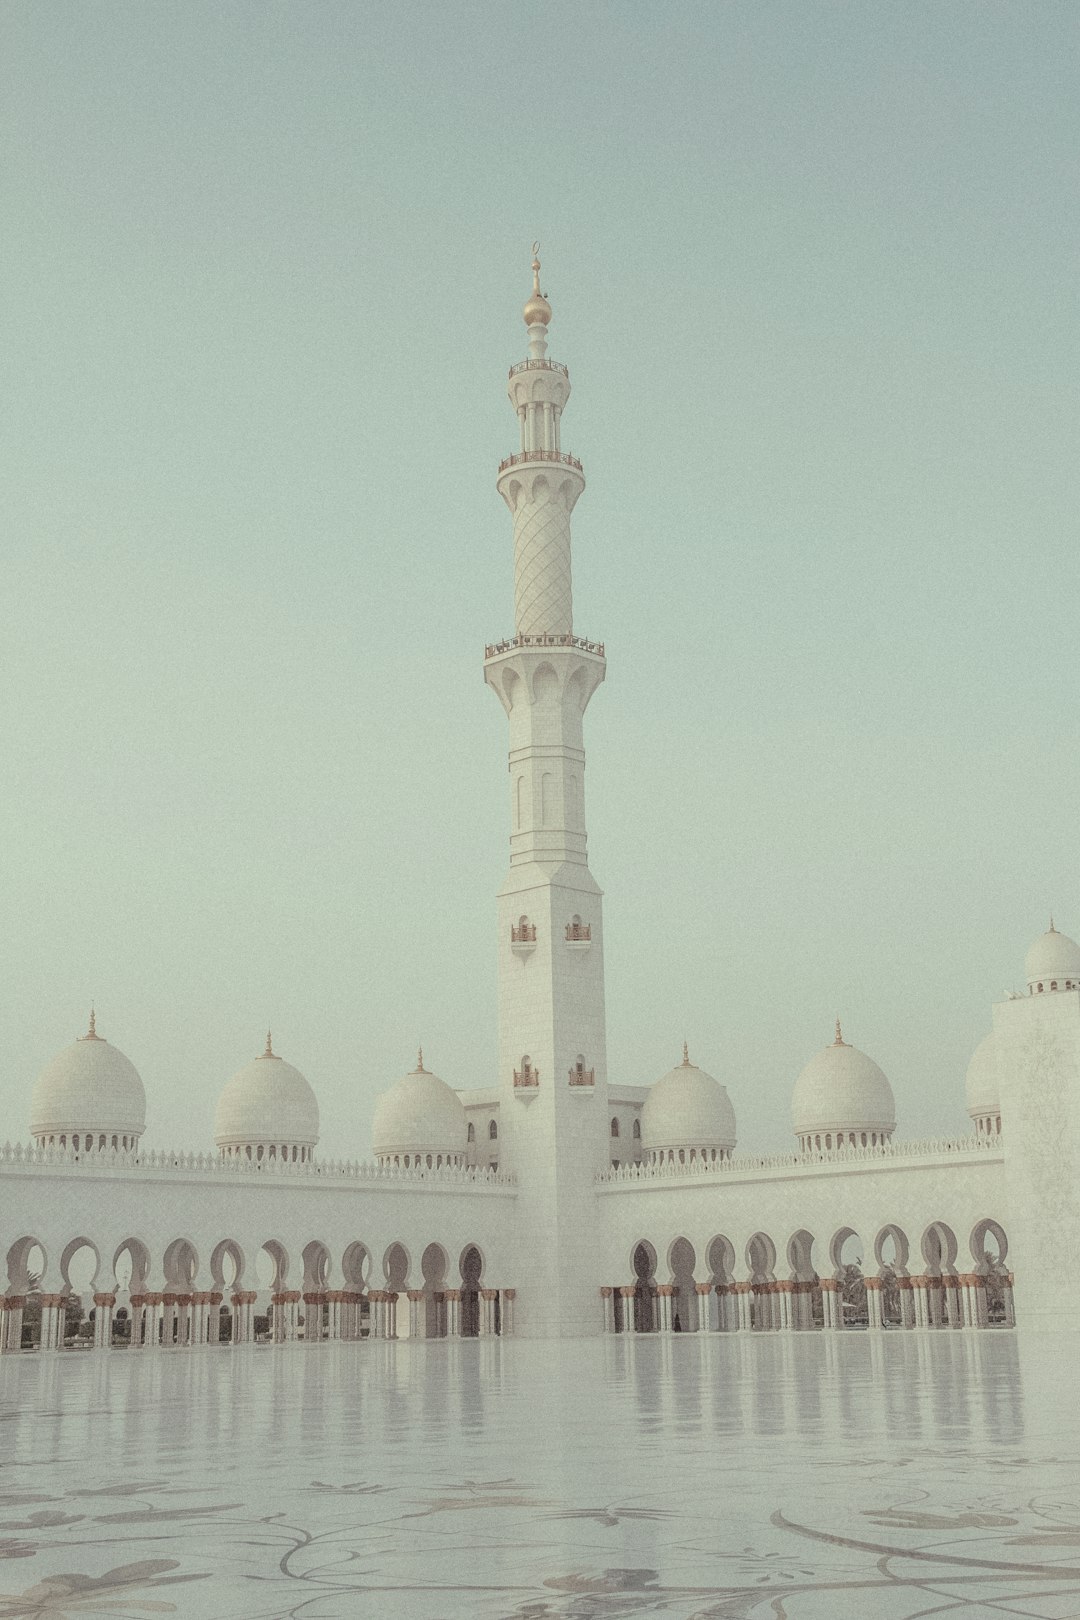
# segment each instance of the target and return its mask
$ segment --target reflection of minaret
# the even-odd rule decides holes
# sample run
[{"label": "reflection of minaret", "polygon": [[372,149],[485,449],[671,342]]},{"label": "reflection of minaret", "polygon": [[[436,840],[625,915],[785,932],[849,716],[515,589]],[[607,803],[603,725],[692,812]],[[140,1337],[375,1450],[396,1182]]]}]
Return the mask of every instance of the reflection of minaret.
[{"label": "reflection of minaret", "polygon": [[605,673],[604,647],[573,634],[570,516],[584,485],[581,464],[561,449],[561,418],[571,390],[566,368],[546,356],[551,307],[540,290],[539,261],[533,256],[533,292],[524,308],[530,356],[511,368],[508,393],[519,420],[520,448],[499,467],[498,488],[513,516],[516,634],[486,649],[485,676],[510,718],[511,868],[499,894],[500,1090],[500,1151],[502,1167],[518,1174],[521,1233],[531,1234],[530,1287],[519,1292],[518,1330],[532,1335],[600,1332],[602,1322],[597,1280],[589,1272],[595,1173],[608,1162],[601,894],[587,866],[584,798],[583,713]]}]

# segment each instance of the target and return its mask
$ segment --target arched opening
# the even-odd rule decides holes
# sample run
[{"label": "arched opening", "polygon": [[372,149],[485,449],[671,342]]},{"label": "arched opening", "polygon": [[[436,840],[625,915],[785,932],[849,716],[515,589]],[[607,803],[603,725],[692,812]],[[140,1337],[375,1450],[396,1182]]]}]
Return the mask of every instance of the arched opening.
[{"label": "arched opening", "polygon": [[431,1339],[445,1336],[447,1331],[447,1313],[445,1296],[448,1258],[444,1249],[438,1243],[431,1243],[425,1248],[421,1260],[421,1271],[423,1279],[425,1337]]},{"label": "arched opening", "polygon": [[736,1252],[731,1240],[722,1234],[716,1236],[709,1242],[706,1252],[706,1260],[711,1288],[708,1298],[709,1317],[706,1325],[718,1331],[735,1331],[738,1327],[737,1297],[735,1291]]},{"label": "arched opening", "polygon": [[658,1326],[657,1315],[657,1285],[655,1280],[656,1262],[655,1251],[647,1241],[641,1241],[634,1248],[632,1261],[635,1278],[635,1289],[633,1299],[634,1331],[640,1333],[656,1331]]},{"label": "arched opening", "polygon": [[620,1131],[618,1118],[613,1116],[610,1122],[610,1137],[614,1140],[618,1140],[620,1135]]},{"label": "arched opening", "polygon": [[[475,1132],[475,1126],[474,1122],[470,1121],[467,1128],[467,1142],[470,1144],[474,1144],[476,1139]],[[406,1164],[408,1161],[406,1158]]]},{"label": "arched opening", "polygon": [[824,1326],[824,1302],[820,1279],[813,1262],[814,1236],[805,1228],[795,1232],[788,1241],[787,1252],[792,1286],[791,1301],[791,1326],[797,1330],[816,1330]]},{"label": "arched opening", "polygon": [[488,1132],[488,1137],[489,1141],[496,1141],[498,1138],[498,1127],[497,1120],[493,1118],[489,1121]]},{"label": "arched opening", "polygon": [[759,1232],[750,1237],[746,1250],[746,1261],[750,1286],[750,1328],[755,1331],[768,1331],[780,1326],[774,1286],[776,1254],[774,1243],[766,1234]]},{"label": "arched opening", "polygon": [[669,1263],[673,1293],[670,1300],[672,1332],[697,1332],[699,1325],[698,1300],[695,1275],[696,1253],[688,1239],[680,1236],[672,1244],[669,1253]]},{"label": "arched opening", "polygon": [[10,1348],[39,1348],[41,1343],[43,1310],[42,1292],[47,1266],[46,1252],[35,1237],[25,1236],[11,1246],[7,1254],[8,1298],[23,1300],[22,1307],[15,1306],[7,1326],[9,1334],[13,1335]]},{"label": "arched opening", "polygon": [[834,1236],[830,1245],[830,1255],[834,1266],[833,1276],[838,1286],[838,1327],[843,1328],[867,1328],[869,1320],[867,1293],[863,1268],[864,1246],[857,1233],[849,1227],[842,1227]]},{"label": "arched opening", "polygon": [[62,1284],[60,1291],[64,1302],[63,1344],[69,1347],[88,1347],[93,1343],[95,1312],[93,1294],[97,1287],[100,1270],[100,1257],[95,1246],[86,1237],[76,1237],[68,1243],[62,1253],[60,1261]]},{"label": "arched opening", "polygon": [[271,1338],[281,1343],[287,1336],[289,1317],[287,1304],[278,1297],[286,1290],[291,1258],[280,1240],[270,1238],[262,1244],[256,1256],[256,1274],[259,1286],[259,1294],[252,1326],[256,1341]]},{"label": "arched opening", "polygon": [[462,1284],[461,1291],[460,1332],[463,1337],[478,1337],[480,1330],[481,1299],[480,1287],[483,1264],[481,1253],[475,1245],[470,1245],[464,1250],[459,1263]]},{"label": "arched opening", "polygon": [[907,1266],[909,1251],[908,1237],[899,1226],[890,1224],[879,1232],[873,1246],[879,1284],[879,1300],[882,1326],[889,1329],[914,1327],[914,1307]]},{"label": "arched opening", "polygon": [[331,1271],[331,1256],[327,1244],[319,1240],[311,1240],[302,1250],[303,1275],[301,1308],[298,1313],[298,1324],[302,1329],[305,1342],[321,1341],[329,1331],[329,1303],[327,1296]]},{"label": "arched opening", "polygon": [[979,1222],[972,1232],[969,1244],[974,1264],[972,1273],[982,1280],[978,1287],[984,1293],[979,1302],[979,1326],[998,1327],[1011,1327],[1016,1324],[1013,1304],[1012,1277],[1007,1265],[1008,1241],[1003,1228],[995,1220],[988,1218]]},{"label": "arched opening", "polygon": [[961,1327],[962,1313],[956,1272],[957,1240],[952,1230],[945,1222],[935,1221],[924,1231],[921,1247],[925,1264],[927,1325],[933,1327]]}]

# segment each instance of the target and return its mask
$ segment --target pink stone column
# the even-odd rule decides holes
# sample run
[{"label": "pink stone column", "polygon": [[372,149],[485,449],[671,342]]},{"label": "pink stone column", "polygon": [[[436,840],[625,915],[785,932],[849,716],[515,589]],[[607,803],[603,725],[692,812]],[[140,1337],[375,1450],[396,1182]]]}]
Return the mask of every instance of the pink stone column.
[{"label": "pink stone column", "polygon": [[868,1329],[872,1331],[881,1330],[883,1326],[881,1287],[881,1279],[877,1277],[865,1277],[868,1318]]},{"label": "pink stone column", "polygon": [[460,1290],[455,1288],[444,1291],[447,1303],[447,1337],[458,1337],[460,1330]]},{"label": "pink stone column", "polygon": [[822,1278],[820,1285],[822,1290],[824,1326],[826,1330],[835,1331],[840,1329],[840,1311],[839,1306],[840,1292],[840,1284],[836,1278]]},{"label": "pink stone column", "polygon": [[636,1332],[635,1305],[636,1285],[623,1286],[619,1289],[623,1300],[623,1332],[632,1335]]},{"label": "pink stone column", "polygon": [[614,1332],[614,1322],[613,1289],[609,1286],[601,1286],[600,1291],[602,1302],[603,1324],[603,1334],[610,1334]]},{"label": "pink stone column", "polygon": [[794,1285],[790,1280],[784,1279],[776,1283],[776,1299],[779,1305],[780,1320],[779,1327],[781,1331],[791,1331],[794,1325],[792,1308],[793,1292]]},{"label": "pink stone column", "polygon": [[422,1338],[420,1305],[424,1298],[423,1290],[412,1289],[407,1291],[407,1297],[409,1304],[409,1328],[410,1338],[416,1340]]},{"label": "pink stone column", "polygon": [[675,1290],[671,1284],[660,1284],[657,1288],[659,1323],[659,1332],[666,1335],[673,1333],[672,1298]]},{"label": "pink stone column", "polygon": [[904,1329],[913,1329],[916,1323],[916,1316],[913,1281],[910,1276],[899,1276],[897,1280],[900,1293],[901,1324]]},{"label": "pink stone column", "polygon": [[512,1336],[514,1329],[514,1304],[516,1297],[516,1288],[503,1289],[502,1336]]},{"label": "pink stone column", "polygon": [[1008,1272],[1003,1293],[1003,1302],[1005,1313],[1005,1324],[1009,1327],[1016,1327],[1014,1289],[1014,1273]]}]

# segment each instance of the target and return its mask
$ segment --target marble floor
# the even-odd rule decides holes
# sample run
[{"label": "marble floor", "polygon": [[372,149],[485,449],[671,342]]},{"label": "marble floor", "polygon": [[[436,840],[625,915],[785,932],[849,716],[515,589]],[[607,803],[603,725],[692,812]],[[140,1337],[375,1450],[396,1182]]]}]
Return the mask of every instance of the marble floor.
[{"label": "marble floor", "polygon": [[499,1341],[333,1344],[150,1353],[23,1355],[0,1364],[0,1617],[137,1616],[409,1620],[603,1620],[659,1614],[681,1620],[915,1620],[926,1615],[1080,1617],[1080,1411],[1074,1394],[1080,1345],[1002,1332],[649,1338],[553,1343]]}]

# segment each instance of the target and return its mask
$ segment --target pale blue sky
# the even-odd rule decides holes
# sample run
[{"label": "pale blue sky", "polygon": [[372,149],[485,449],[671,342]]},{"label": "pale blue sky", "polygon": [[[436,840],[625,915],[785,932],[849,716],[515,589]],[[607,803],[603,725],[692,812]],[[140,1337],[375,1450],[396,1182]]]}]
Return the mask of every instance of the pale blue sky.
[{"label": "pale blue sky", "polygon": [[530,242],[541,237],[555,356],[570,365],[575,390],[562,435],[589,479],[574,525],[576,627],[607,642],[610,675],[587,716],[589,848],[606,900],[609,1055],[613,1079],[646,1084],[690,1051],[729,1086],[744,1148],[790,1146],[789,1088],[836,1016],[893,1079],[902,1135],[961,1128],[965,1061],[1048,914],[1080,933],[1077,875],[1077,180],[1080,12],[1074,3],[677,5],[9,4],[0,17],[0,275],[2,646],[4,1135],[24,1136],[32,1077],[98,1005],[100,1027],[141,1069],[155,1144],[209,1145],[218,1089],[261,1045],[266,1023],[320,1095],[324,1152],[368,1153],[372,1098],[424,1051],[452,1085],[490,1084],[495,1052],[495,894],[507,861],[506,718],[481,683],[482,645],[512,628],[512,537],[493,474],[516,440],[505,369],[522,356]]}]

